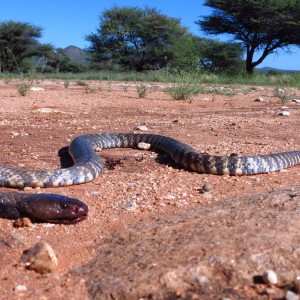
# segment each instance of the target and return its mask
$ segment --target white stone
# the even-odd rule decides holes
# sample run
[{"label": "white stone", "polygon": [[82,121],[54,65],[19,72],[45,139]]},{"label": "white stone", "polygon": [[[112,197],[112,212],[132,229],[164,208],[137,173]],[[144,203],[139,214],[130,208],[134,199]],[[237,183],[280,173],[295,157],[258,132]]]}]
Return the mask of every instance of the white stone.
[{"label": "white stone", "polygon": [[25,291],[27,291],[27,286],[25,285],[17,285],[14,287],[14,291],[20,292]]},{"label": "white stone", "polygon": [[30,91],[45,91],[45,89],[40,87],[32,87],[31,86]]},{"label": "white stone", "polygon": [[288,300],[299,300],[299,296],[293,292],[289,290],[286,292],[286,296],[285,299]]},{"label": "white stone", "polygon": [[290,112],[285,110],[282,111],[277,114],[279,115],[286,116],[290,116]]},{"label": "white stone", "polygon": [[143,125],[141,125],[135,128],[137,130],[146,131],[150,130],[146,127],[148,126]]},{"label": "white stone", "polygon": [[151,144],[142,142],[140,142],[139,144],[138,142],[138,147],[139,149],[148,150],[151,148]]},{"label": "white stone", "polygon": [[270,284],[277,284],[278,282],[277,274],[272,270],[266,270],[263,274],[262,276],[265,283]]}]

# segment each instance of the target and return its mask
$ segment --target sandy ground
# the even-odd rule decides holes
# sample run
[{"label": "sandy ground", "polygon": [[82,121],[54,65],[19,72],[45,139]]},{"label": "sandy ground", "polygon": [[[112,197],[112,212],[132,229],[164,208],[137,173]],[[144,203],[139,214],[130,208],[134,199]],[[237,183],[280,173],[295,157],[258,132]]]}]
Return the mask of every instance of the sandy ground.
[{"label": "sandy ground", "polygon": [[[147,96],[139,100],[136,87],[127,83],[89,82],[94,92],[86,93],[84,88],[73,83],[66,89],[62,81],[35,81],[34,87],[43,88],[43,91],[33,91],[24,97],[19,96],[15,83],[0,82],[0,116],[2,155],[0,164],[31,169],[49,169],[68,164],[66,155],[58,157],[58,150],[66,147],[75,136],[88,133],[123,132],[140,132],[136,127],[144,125],[149,129],[147,133],[163,134],[180,140],[203,152],[219,155],[229,155],[234,152],[242,155],[265,154],[299,149],[300,106],[294,102],[282,103],[273,95],[274,88],[241,86],[215,87],[218,93],[202,94],[189,101],[174,101],[158,84],[149,84]],[[89,219],[75,225],[34,224],[31,228],[15,228],[10,220],[0,219],[0,275],[1,299],[87,299],[97,297],[101,299],[101,293],[91,292],[90,283],[93,279],[87,270],[78,271],[98,256],[99,252],[98,246],[109,238],[160,218],[170,218],[191,209],[201,209],[227,199],[233,199],[264,191],[271,191],[295,185],[300,180],[300,166],[269,174],[241,177],[218,176],[192,173],[178,168],[169,160],[167,155],[133,149],[111,149],[98,152],[108,164],[101,176],[91,183],[70,187],[26,190],[25,193],[38,193],[42,192],[57,193],[80,199],[89,205]],[[59,272],[43,276],[26,269],[20,259],[22,252],[40,240],[50,243],[59,258]],[[212,185],[212,189],[204,194],[200,191],[205,181]],[[291,114],[285,117],[278,114],[285,105]],[[291,89],[296,98],[300,98],[300,90]],[[130,264],[130,259],[123,258],[123,267]],[[253,101],[260,96],[264,98],[263,102]],[[220,228],[216,227],[215,234],[220,236]],[[176,297],[189,297],[178,292]],[[0,191],[12,191],[1,187]],[[123,254],[119,253],[118,262]],[[122,298],[131,299],[128,295]],[[155,296],[143,295],[150,298]]]}]

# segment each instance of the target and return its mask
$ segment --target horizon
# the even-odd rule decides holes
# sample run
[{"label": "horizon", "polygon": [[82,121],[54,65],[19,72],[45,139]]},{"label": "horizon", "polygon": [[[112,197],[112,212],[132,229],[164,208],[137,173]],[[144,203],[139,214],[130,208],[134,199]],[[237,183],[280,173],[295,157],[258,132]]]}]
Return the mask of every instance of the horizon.
[{"label": "horizon", "polygon": [[[32,0],[14,0],[16,1],[6,3],[0,10],[0,22],[10,21],[8,20],[27,22],[35,26],[43,27],[42,38],[38,38],[41,43],[50,43],[56,48],[65,48],[69,46],[74,46],[85,49],[89,46],[84,37],[88,34],[96,32],[99,25],[99,17],[105,9],[110,9],[115,5],[121,6],[142,7],[148,6],[155,8],[169,17],[180,19],[182,26],[187,27],[189,32],[200,37],[211,38],[222,41],[230,41],[230,36],[226,35],[220,35],[216,36],[210,35],[205,35],[195,23],[202,16],[210,14],[211,9],[203,5],[204,1],[187,0],[183,2],[178,0],[173,1],[172,5],[158,0],[147,1],[129,0],[123,0],[115,2],[111,1],[103,1],[91,0],[85,5],[84,9],[79,5],[70,0],[61,1],[57,0],[52,0],[51,3],[45,3]],[[266,67],[284,70],[296,71],[300,71],[300,47],[290,47],[292,54],[285,53],[281,50],[274,54],[269,55],[262,63],[256,67],[260,69]]]}]

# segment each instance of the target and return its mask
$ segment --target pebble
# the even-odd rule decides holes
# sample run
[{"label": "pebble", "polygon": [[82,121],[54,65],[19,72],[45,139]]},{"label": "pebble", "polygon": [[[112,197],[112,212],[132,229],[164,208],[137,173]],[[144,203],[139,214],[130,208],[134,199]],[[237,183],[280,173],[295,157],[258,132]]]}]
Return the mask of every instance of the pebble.
[{"label": "pebble", "polygon": [[290,116],[290,112],[285,110],[282,111],[277,114],[279,115],[286,116]]},{"label": "pebble", "polygon": [[211,190],[213,186],[208,182],[204,182],[204,183],[201,189],[201,192],[207,192]]},{"label": "pebble", "polygon": [[21,258],[21,259],[25,264],[26,268],[30,270],[33,270],[38,273],[42,274],[51,273],[56,271],[58,267],[58,261],[55,253],[51,246],[47,243],[42,241],[40,241],[27,250],[25,250]]},{"label": "pebble", "polygon": [[47,107],[43,108],[35,109],[36,112],[45,113],[51,113],[60,112],[60,111],[55,109],[49,108],[45,108]]},{"label": "pebble", "polygon": [[20,227],[32,227],[32,223],[30,219],[25,217],[21,218],[20,218],[16,220],[15,221],[13,225],[13,226],[17,228]]},{"label": "pebble", "polygon": [[150,130],[146,127],[148,126],[143,125],[141,125],[137,127],[136,126],[135,130],[147,131]]},{"label": "pebble", "polygon": [[299,300],[299,296],[293,292],[289,290],[286,292],[286,296],[285,299],[288,300]]},{"label": "pebble", "polygon": [[263,273],[262,277],[265,283],[270,284],[277,284],[278,282],[277,274],[272,270],[267,270]]},{"label": "pebble", "polygon": [[283,106],[282,105],[281,110],[289,110],[289,107],[287,106]]},{"label": "pebble", "polygon": [[260,96],[253,101],[255,102],[265,102],[265,99],[261,96]]},{"label": "pebble", "polygon": [[136,209],[137,208],[137,204],[135,200],[134,200],[127,202],[123,204],[123,208],[127,211],[132,211]]},{"label": "pebble", "polygon": [[45,91],[45,89],[40,87],[32,87],[31,86],[30,91]]},{"label": "pebble", "polygon": [[148,150],[151,148],[151,144],[142,142],[140,142],[139,144],[138,142],[138,147],[139,149]]},{"label": "pebble", "polygon": [[90,194],[93,195],[99,195],[102,193],[99,191],[91,191]]},{"label": "pebble", "polygon": [[300,99],[293,99],[292,102],[294,102],[298,104],[300,104]]},{"label": "pebble", "polygon": [[18,292],[27,291],[27,286],[25,285],[17,285],[13,288],[14,290],[14,291]]}]

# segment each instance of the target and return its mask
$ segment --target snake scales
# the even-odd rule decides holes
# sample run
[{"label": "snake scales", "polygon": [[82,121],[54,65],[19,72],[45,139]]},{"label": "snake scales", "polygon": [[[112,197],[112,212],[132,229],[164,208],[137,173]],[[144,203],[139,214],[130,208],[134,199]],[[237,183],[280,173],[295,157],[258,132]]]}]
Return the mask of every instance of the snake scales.
[{"label": "snake scales", "polygon": [[[75,138],[71,143],[69,147],[69,152],[73,159],[74,165],[66,169],[59,168],[51,170],[29,170],[4,166],[0,166],[0,186],[19,188],[30,187],[53,187],[73,185],[88,182],[98,177],[103,168],[103,164],[100,157],[93,151],[97,148],[138,148],[141,142],[148,143],[153,148],[166,153],[180,166],[186,169],[200,173],[206,173],[222,175],[226,174],[231,175],[248,175],[272,172],[293,166],[300,163],[300,151],[292,151],[266,155],[244,156],[240,156],[233,154],[229,156],[213,156],[206,154],[199,154],[191,147],[181,142],[171,138],[159,135],[147,134],[115,133],[117,134],[98,134],[82,135]],[[40,206],[46,205],[41,202]]]}]

